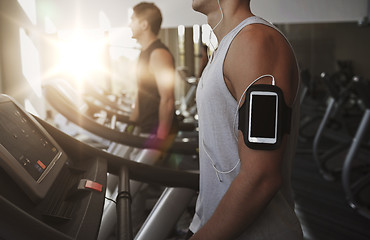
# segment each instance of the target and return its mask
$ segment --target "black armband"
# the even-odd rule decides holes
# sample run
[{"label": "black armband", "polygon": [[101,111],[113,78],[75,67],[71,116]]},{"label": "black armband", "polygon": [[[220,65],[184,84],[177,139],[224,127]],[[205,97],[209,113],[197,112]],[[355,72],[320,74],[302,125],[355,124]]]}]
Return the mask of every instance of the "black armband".
[{"label": "black armband", "polygon": [[245,143],[249,148],[259,150],[272,150],[277,149],[280,145],[284,134],[289,134],[291,125],[291,108],[286,105],[282,90],[278,87],[274,85],[260,84],[253,85],[247,90],[244,103],[239,110],[239,125],[238,129],[242,131]]}]

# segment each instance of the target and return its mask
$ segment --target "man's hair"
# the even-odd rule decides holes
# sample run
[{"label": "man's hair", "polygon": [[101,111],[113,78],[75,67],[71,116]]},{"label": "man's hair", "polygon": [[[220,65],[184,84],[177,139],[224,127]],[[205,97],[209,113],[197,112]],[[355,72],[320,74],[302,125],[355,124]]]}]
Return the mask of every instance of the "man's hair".
[{"label": "man's hair", "polygon": [[160,9],[153,3],[145,2],[141,2],[133,7],[133,10],[135,14],[139,19],[143,20],[147,20],[150,26],[152,32],[156,35],[158,35],[161,26],[162,20],[162,15]]}]

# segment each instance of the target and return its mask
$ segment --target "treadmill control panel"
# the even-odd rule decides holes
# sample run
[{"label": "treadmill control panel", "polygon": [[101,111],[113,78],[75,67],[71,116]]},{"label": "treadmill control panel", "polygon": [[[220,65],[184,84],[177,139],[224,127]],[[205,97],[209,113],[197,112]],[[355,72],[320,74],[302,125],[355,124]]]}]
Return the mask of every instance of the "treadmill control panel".
[{"label": "treadmill control panel", "polygon": [[40,182],[44,174],[50,165],[58,156],[58,152],[56,148],[36,127],[25,115],[25,114],[18,109],[10,106],[12,102],[7,102],[5,103],[0,103],[0,132],[2,133],[0,136],[0,143],[19,163],[33,178],[35,181]]},{"label": "treadmill control panel", "polygon": [[62,152],[56,143],[38,123],[9,97],[5,95],[0,95],[0,166],[7,171],[10,177],[12,177],[31,199],[36,200],[44,197],[64,163],[59,163],[59,160],[62,159]]}]

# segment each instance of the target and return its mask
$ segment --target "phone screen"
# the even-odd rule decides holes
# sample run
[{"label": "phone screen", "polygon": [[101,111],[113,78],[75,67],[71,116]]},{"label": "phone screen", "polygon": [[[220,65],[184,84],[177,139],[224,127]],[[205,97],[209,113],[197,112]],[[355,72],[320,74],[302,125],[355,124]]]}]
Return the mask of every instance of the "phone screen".
[{"label": "phone screen", "polygon": [[260,92],[256,93],[252,93],[250,101],[250,128],[249,135],[253,142],[261,142],[274,143],[276,140],[277,122],[277,94],[270,92]]}]

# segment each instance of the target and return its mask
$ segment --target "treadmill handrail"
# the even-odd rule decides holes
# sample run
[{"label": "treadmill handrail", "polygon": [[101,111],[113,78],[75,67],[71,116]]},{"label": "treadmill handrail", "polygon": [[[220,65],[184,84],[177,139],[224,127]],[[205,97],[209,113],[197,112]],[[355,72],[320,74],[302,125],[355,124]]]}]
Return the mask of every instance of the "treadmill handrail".
[{"label": "treadmill handrail", "polygon": [[[70,121],[87,130],[103,138],[119,143],[133,147],[140,148],[145,148],[161,150],[165,146],[169,144],[166,140],[155,138],[150,139],[142,137],[132,135],[128,133],[118,131],[104,126],[96,122],[92,119],[84,114],[79,113],[79,112],[70,101],[57,91],[53,86],[49,85],[44,85],[44,93],[46,98],[51,105],[59,112]],[[181,142],[175,141],[167,151],[167,152],[174,153],[194,155],[198,155],[198,143],[190,142]]]},{"label": "treadmill handrail", "polygon": [[129,120],[129,115],[125,115],[122,111],[119,111],[115,109],[108,109],[108,108],[101,105],[98,105],[93,102],[90,98],[86,97],[84,97],[84,99],[86,103],[89,107],[89,109],[95,110],[97,112],[102,110],[107,112],[109,116],[115,115],[116,116],[118,121],[133,125],[136,125],[136,123]]},{"label": "treadmill handrail", "polygon": [[33,116],[60,145],[64,150],[68,149],[67,153],[73,151],[76,153],[86,156],[99,156],[107,160],[108,164],[108,171],[117,174],[119,170],[123,166],[128,167],[130,178],[134,180],[150,183],[154,183],[170,187],[183,187],[198,190],[199,188],[199,172],[191,171],[182,171],[135,162],[109,153],[105,151],[95,148],[72,137],[61,131],[45,121],[36,116]]},{"label": "treadmill handrail", "polygon": [[[98,93],[94,93],[96,94],[91,94],[91,96],[86,95],[85,93],[84,99],[88,105],[90,109],[95,109],[93,110],[98,111],[102,110],[107,112],[109,116],[115,115],[116,116],[118,121],[126,123],[131,125],[138,126],[138,123],[129,120],[129,115],[125,114],[121,108],[117,107],[117,104],[113,102],[110,102],[107,98],[104,102],[100,100],[104,97],[100,96],[98,97]],[[179,121],[178,123],[178,127],[180,131],[185,131],[189,132],[191,131],[195,131],[197,127],[197,124],[192,122],[185,122]],[[107,104],[110,108],[104,107],[105,106],[95,104],[91,99],[91,97],[97,97],[99,102],[103,104]]]},{"label": "treadmill handrail", "polygon": [[[89,85],[85,85],[85,86],[87,89],[88,90],[84,92],[86,96],[90,95],[94,97],[99,101],[107,105],[113,109],[123,111],[123,113],[126,109],[115,102],[111,101],[105,96],[104,96],[102,92],[100,92],[96,85],[87,84]],[[87,91],[90,94],[86,94]]]},{"label": "treadmill handrail", "polygon": [[[137,122],[134,122],[129,120],[129,116],[122,113],[122,111],[115,109],[109,109],[103,106],[95,104],[92,100],[87,97],[85,97],[86,104],[90,107],[88,108],[91,109],[97,112],[102,110],[107,112],[109,117],[110,116],[116,115],[118,121],[129,124],[130,125],[139,126]],[[179,130],[188,132],[195,131],[197,127],[197,124],[192,122],[183,122],[179,119],[178,126]]]}]

